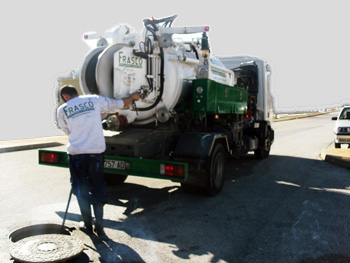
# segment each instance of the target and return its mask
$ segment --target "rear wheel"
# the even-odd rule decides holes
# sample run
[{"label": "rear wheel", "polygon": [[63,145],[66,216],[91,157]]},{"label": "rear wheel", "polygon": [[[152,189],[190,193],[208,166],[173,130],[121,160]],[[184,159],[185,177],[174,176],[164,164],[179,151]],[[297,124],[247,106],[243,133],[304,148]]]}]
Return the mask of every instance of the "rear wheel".
[{"label": "rear wheel", "polygon": [[271,138],[272,134],[271,135],[271,130],[272,129],[268,128],[267,133],[267,135],[265,139],[264,138],[262,142],[259,142],[259,144],[258,149],[254,151],[255,157],[258,159],[265,159],[269,157],[269,155],[271,147],[272,142]]},{"label": "rear wheel", "polygon": [[266,139],[264,145],[260,145],[257,150],[254,151],[255,157],[258,159],[264,159],[268,158],[270,151],[270,142],[269,144],[268,139]]},{"label": "rear wheel", "polygon": [[210,160],[208,172],[208,181],[207,186],[205,189],[206,194],[213,196],[218,194],[221,190],[223,186],[224,180],[225,157],[225,154],[223,145],[219,143],[218,143],[216,144],[215,144],[214,148],[210,157]]},{"label": "rear wheel", "polygon": [[127,179],[127,175],[113,174],[104,173],[104,178],[107,183],[111,185],[117,185],[121,184]]}]

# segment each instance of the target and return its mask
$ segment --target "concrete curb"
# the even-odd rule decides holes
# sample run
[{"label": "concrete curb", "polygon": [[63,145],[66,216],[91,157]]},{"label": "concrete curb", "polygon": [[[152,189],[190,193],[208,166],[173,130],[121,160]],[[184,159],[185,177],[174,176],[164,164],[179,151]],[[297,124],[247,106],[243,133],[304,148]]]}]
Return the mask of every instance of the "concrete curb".
[{"label": "concrete curb", "polygon": [[332,155],[326,155],[325,157],[325,161],[341,167],[349,169],[350,167],[350,159]]},{"label": "concrete curb", "polygon": [[329,144],[327,148],[323,150],[320,154],[320,158],[325,161],[337,166],[349,169],[350,167],[350,149],[336,149],[334,148],[334,144],[333,142]]},{"label": "concrete curb", "polygon": [[23,145],[13,146],[8,147],[0,148],[0,153],[3,153],[16,151],[27,150],[43,148],[50,147],[60,146],[63,144],[56,142],[51,142],[47,143],[39,143],[27,145]]},{"label": "concrete curb", "polygon": [[275,119],[272,121],[276,122],[292,120],[305,118],[317,116],[322,115],[328,114],[334,112],[334,111],[330,112],[324,112],[314,113],[303,115],[292,116],[279,118],[280,119]]},{"label": "concrete curb", "polygon": [[16,151],[29,150],[41,148],[52,147],[64,145],[68,144],[67,143],[67,137],[65,136],[54,136],[52,137],[35,138],[29,139],[14,140],[4,141],[0,141],[0,153],[4,153]]}]

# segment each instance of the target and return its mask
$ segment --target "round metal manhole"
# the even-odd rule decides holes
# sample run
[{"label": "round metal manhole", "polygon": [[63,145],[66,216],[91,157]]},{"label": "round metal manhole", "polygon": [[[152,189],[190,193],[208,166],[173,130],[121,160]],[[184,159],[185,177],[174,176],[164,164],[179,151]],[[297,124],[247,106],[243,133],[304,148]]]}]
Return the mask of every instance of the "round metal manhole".
[{"label": "round metal manhole", "polygon": [[25,238],[38,235],[51,234],[57,234],[70,235],[70,230],[66,227],[62,227],[62,225],[54,224],[40,224],[36,225],[32,225],[24,227],[17,229],[8,235],[11,242],[15,243],[24,238]]},{"label": "round metal manhole", "polygon": [[82,241],[77,238],[73,236],[64,235],[58,234],[46,234],[44,235],[40,235],[29,237],[22,239],[15,243],[10,249],[10,254],[12,258],[20,262],[31,263],[49,263],[65,261],[75,257],[79,255],[83,251],[84,245]]}]

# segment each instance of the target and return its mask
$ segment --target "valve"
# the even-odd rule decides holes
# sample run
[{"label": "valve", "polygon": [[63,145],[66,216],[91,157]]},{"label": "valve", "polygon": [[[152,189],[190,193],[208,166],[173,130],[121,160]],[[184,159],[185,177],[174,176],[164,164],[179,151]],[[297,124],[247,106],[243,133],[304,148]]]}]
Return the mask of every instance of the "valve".
[{"label": "valve", "polygon": [[116,131],[120,131],[124,129],[128,126],[128,121],[126,117],[127,116],[121,115],[118,112],[107,117],[107,119],[103,120],[102,123],[103,129],[108,130]]}]

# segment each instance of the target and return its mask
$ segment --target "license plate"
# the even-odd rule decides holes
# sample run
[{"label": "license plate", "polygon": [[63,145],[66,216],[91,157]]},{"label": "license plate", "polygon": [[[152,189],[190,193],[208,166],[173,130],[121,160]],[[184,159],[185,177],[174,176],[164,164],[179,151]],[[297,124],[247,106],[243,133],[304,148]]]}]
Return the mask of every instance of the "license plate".
[{"label": "license plate", "polygon": [[104,168],[117,169],[121,170],[125,170],[126,166],[124,161],[112,160],[105,160],[104,164]]}]

